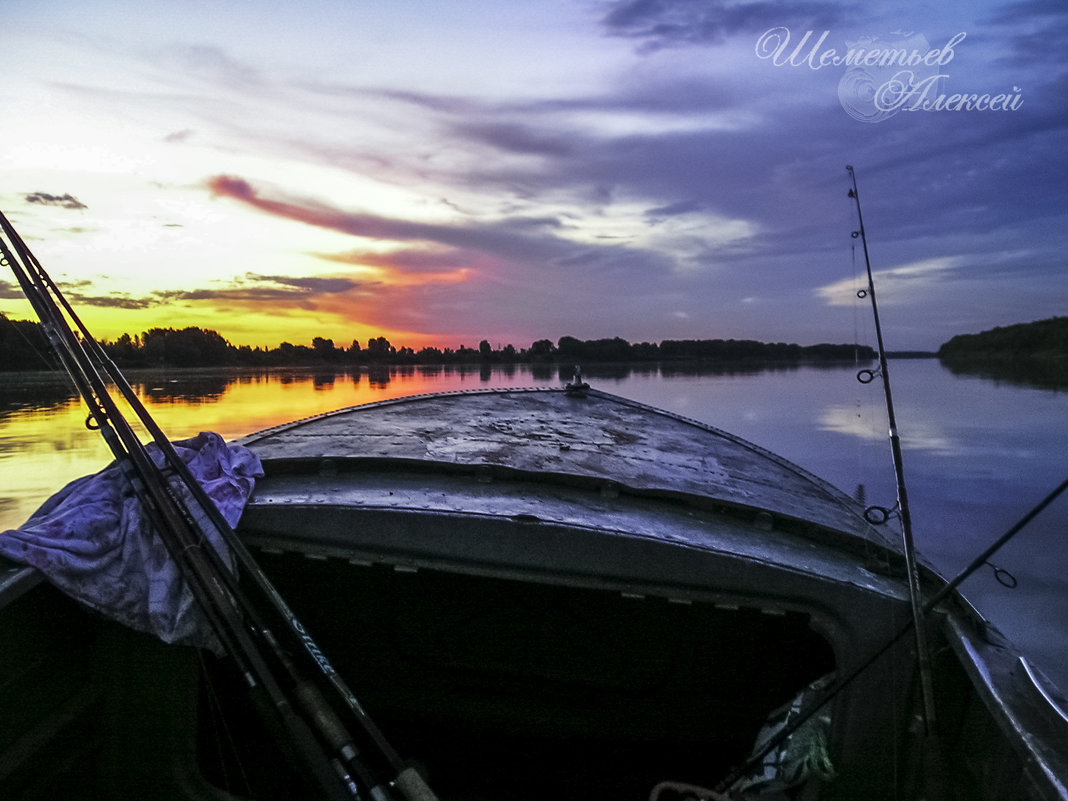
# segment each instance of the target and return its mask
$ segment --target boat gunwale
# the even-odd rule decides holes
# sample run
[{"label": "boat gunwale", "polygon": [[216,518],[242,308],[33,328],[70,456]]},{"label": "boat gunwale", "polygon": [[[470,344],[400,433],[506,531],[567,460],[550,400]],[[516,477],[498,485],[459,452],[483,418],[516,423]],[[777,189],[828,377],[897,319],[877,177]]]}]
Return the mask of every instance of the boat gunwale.
[{"label": "boat gunwale", "polygon": [[[1009,743],[1031,769],[1032,781],[1042,781],[1060,798],[1068,798],[1068,786],[1061,779],[1068,770],[1068,761],[1063,753],[1050,746],[1052,741],[1061,741],[1068,736],[1068,718],[1051,693],[1040,682],[1036,668],[1009,642],[993,642],[968,630],[966,621],[959,615],[946,615],[942,618],[946,639],[979,699]],[[1039,735],[1034,732],[1036,721],[1045,731]]]},{"label": "boat gunwale", "polygon": [[25,565],[0,557],[0,586],[0,608],[4,607],[35,588],[45,582],[44,575],[36,568],[30,565]]},{"label": "boat gunwale", "polygon": [[[270,480],[303,476],[375,475],[387,470],[398,475],[451,478],[468,477],[480,483],[506,482],[533,486],[556,487],[584,492],[623,496],[634,501],[668,505],[676,513],[689,509],[704,514],[726,517],[761,534],[773,529],[781,535],[833,549],[846,555],[864,569],[894,579],[903,575],[904,561],[895,543],[866,537],[805,518],[732,500],[665,488],[636,486],[594,476],[556,471],[536,471],[500,465],[458,463],[444,460],[373,456],[369,457],[283,457],[262,459],[268,475],[258,482],[246,508],[257,509],[272,506],[274,502],[261,498],[270,491]],[[389,512],[418,511],[433,514],[483,515],[479,509],[445,509],[407,508],[399,503],[387,506],[362,503],[354,507],[364,511],[374,508]],[[682,547],[682,542],[649,535],[649,540]],[[437,495],[441,488],[428,485],[424,489],[427,496]],[[565,521],[540,518],[538,522],[573,525]],[[489,512],[488,517],[514,517]],[[324,505],[320,503],[306,503],[310,507]]]}]

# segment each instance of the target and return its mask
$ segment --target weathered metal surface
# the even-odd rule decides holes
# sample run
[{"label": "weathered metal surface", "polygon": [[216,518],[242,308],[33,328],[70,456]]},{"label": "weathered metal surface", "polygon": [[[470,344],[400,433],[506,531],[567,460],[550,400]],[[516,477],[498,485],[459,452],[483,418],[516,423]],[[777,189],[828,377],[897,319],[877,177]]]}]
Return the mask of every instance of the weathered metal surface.
[{"label": "weathered metal surface", "polygon": [[595,390],[583,399],[570,396],[559,390],[504,390],[443,394],[385,401],[322,415],[253,434],[240,441],[266,459],[394,459],[473,466],[486,465],[524,472],[572,476],[618,484],[639,491],[695,496],[736,506],[767,510],[777,516],[806,521],[894,548],[893,544],[863,520],[861,510],[850,498],[820,479],[768,451],[718,429]]},{"label": "weathered metal surface", "polygon": [[584,577],[584,581],[666,585],[698,591],[733,592],[753,596],[806,598],[822,603],[838,592],[869,594],[897,600],[905,598],[900,580],[868,569],[852,551],[831,547],[819,537],[801,536],[747,515],[726,514],[641,496],[605,494],[585,488],[500,479],[487,482],[461,474],[343,471],[337,474],[301,473],[277,475],[264,481],[242,519],[242,535],[256,544],[315,555],[385,561],[413,567],[431,565],[541,574],[552,573],[559,579]]},{"label": "weathered metal surface", "polygon": [[[945,636],[975,691],[993,719],[996,735],[987,734],[980,770],[987,770],[999,750],[1007,760],[1023,759],[1026,766],[1026,788],[1020,787],[1020,798],[1068,798],[1068,698],[995,632],[986,631],[980,637],[958,616],[948,616],[944,619]],[[975,731],[963,731],[962,741],[979,742],[984,735]],[[976,754],[966,754],[975,763],[981,762]]]}]

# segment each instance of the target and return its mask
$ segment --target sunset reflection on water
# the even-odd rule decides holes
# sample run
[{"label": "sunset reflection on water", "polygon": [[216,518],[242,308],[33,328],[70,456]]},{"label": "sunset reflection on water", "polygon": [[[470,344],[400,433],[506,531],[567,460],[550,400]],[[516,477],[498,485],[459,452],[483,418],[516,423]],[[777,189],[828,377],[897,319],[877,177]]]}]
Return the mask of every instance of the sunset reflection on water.
[{"label": "sunset reflection on water", "polygon": [[0,531],[20,525],[44,500],[69,481],[82,475],[98,471],[110,461],[111,455],[99,433],[85,428],[86,409],[79,400],[71,399],[44,407],[33,407],[0,411]]},{"label": "sunset reflection on water", "polygon": [[[190,436],[204,430],[215,431],[228,440],[291,420],[314,415],[344,407],[397,396],[422,393],[440,387],[441,382],[417,372],[403,374],[394,372],[372,376],[365,372],[344,373],[304,371],[242,374],[237,376],[218,376],[215,388],[211,377],[198,376],[195,380],[172,378],[158,382],[145,381],[135,387],[149,411],[164,430],[175,439]],[[470,385],[477,386],[477,375]]]},{"label": "sunset reflection on water", "polygon": [[[129,371],[128,380],[138,397],[168,437],[175,440],[191,437],[202,431],[213,431],[230,440],[282,423],[362,403],[425,392],[558,383],[553,371],[534,374],[528,369],[484,369],[473,367],[416,366],[376,368],[346,372],[305,369],[261,371]],[[20,526],[46,498],[73,479],[99,471],[113,458],[99,433],[86,428],[87,409],[59,375],[34,374],[29,376],[11,375],[0,391],[0,530]],[[126,415],[131,422],[136,419],[132,412]]]},{"label": "sunset reflection on water", "polygon": [[309,369],[262,372],[230,373],[191,372],[185,375],[152,377],[136,376],[130,382],[153,417],[172,438],[184,438],[206,430],[215,431],[228,440],[289,421],[368,402],[428,392],[478,388],[484,386],[524,386],[533,382],[530,371],[482,371],[478,367],[450,368],[436,367],[394,367],[346,372],[320,371]]}]

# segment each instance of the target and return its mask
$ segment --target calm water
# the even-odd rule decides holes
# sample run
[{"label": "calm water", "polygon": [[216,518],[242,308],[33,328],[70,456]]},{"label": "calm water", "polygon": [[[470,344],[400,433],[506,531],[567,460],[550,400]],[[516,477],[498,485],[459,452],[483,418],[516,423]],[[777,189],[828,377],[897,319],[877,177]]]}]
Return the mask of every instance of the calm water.
[{"label": "calm water", "polygon": [[[953,375],[934,360],[900,360],[890,364],[918,548],[949,578],[957,573],[1068,475],[1068,393]],[[862,485],[867,502],[893,507],[894,485],[880,385],[859,385],[853,367],[784,369],[720,374],[652,369],[587,371],[593,386],[691,417],[732,432],[780,454],[852,494]],[[555,370],[418,368],[335,374],[311,371],[130,373],[131,382],[163,429],[175,440],[209,429],[231,439],[284,421],[362,402],[431,391],[497,386],[544,386],[562,383]],[[0,530],[19,525],[49,495],[71,479],[100,469],[110,458],[99,435],[84,428],[85,410],[57,376],[3,376],[0,385]],[[1017,578],[1017,589],[1005,589],[986,568],[963,584],[967,597],[1064,687],[1068,686],[1068,500],[1063,496],[991,560]]]}]

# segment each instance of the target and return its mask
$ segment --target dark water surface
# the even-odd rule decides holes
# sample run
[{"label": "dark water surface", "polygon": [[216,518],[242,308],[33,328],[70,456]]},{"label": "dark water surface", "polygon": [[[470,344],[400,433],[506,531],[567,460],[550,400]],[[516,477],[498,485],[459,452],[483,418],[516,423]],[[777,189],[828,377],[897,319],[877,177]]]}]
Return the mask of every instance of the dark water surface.
[{"label": "dark water surface", "polygon": [[[935,360],[893,360],[890,365],[917,546],[945,576],[953,577],[1068,475],[1068,392],[951,373]],[[585,376],[597,388],[657,406],[730,431],[787,458],[852,494],[862,491],[868,503],[894,507],[895,493],[881,385],[856,382],[855,367],[804,367],[702,371],[652,366],[637,368],[588,368]],[[504,386],[553,386],[562,383],[557,368],[383,368],[369,373],[304,370],[130,372],[130,381],[161,426],[175,440],[209,429],[231,439],[285,421],[362,402],[431,391]],[[62,378],[50,374],[0,375],[0,530],[19,525],[47,497],[71,479],[102,468],[111,459],[99,435],[83,427],[86,412]],[[962,586],[967,597],[1065,689],[1068,684],[1068,497],[1062,497],[990,560],[1016,577],[1018,587],[1010,590],[997,582],[992,569],[984,568]]]}]

